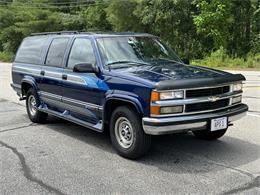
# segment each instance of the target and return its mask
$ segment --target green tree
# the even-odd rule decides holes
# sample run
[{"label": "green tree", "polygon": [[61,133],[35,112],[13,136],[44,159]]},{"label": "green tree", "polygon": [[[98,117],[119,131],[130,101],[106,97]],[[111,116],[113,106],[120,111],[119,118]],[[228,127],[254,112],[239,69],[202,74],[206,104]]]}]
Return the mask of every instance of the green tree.
[{"label": "green tree", "polygon": [[196,14],[196,6],[194,5],[194,1],[186,0],[140,0],[136,10],[134,12],[145,27],[146,31],[157,35],[164,39],[170,45],[183,57],[188,58],[200,57],[203,52],[204,48],[201,44],[200,40],[201,38],[197,36],[196,27],[193,22],[193,15]]},{"label": "green tree", "polygon": [[106,7],[107,19],[112,26],[113,30],[116,31],[131,31],[140,32],[144,30],[142,25],[139,20],[134,14],[134,12],[138,5],[136,1],[134,0],[124,1],[112,0],[108,2],[110,3],[109,4],[107,8]]},{"label": "green tree", "polygon": [[79,14],[83,21],[84,25],[84,30],[91,31],[105,31],[112,30],[111,27],[110,23],[108,22],[106,13],[105,9],[108,7],[108,3],[103,0],[99,0],[95,2],[97,3],[92,5],[86,8],[83,8],[79,13]]},{"label": "green tree", "polygon": [[194,22],[197,28],[197,32],[207,37],[211,37],[214,41],[214,46],[216,50],[222,46],[225,48],[227,47],[228,41],[230,39],[229,32],[229,28],[230,24],[232,24],[233,19],[230,14],[231,10],[231,1],[229,0],[214,0],[210,1],[206,0],[199,0],[196,5],[200,12],[199,14],[194,17]]}]

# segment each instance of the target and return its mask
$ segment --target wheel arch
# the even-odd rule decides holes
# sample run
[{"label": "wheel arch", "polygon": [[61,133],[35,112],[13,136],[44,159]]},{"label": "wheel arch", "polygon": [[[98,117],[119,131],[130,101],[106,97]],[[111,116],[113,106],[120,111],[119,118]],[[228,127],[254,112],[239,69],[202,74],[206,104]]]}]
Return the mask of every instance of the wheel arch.
[{"label": "wheel arch", "polygon": [[103,130],[105,130],[108,126],[110,121],[110,117],[114,109],[120,106],[129,106],[136,110],[139,115],[142,116],[144,115],[143,109],[140,103],[137,98],[126,96],[127,97],[119,96],[121,97],[115,96],[117,97],[111,97],[107,98],[103,107],[103,122],[104,120]]},{"label": "wheel arch", "polygon": [[23,97],[26,96],[27,93],[30,88],[34,88],[37,92],[37,87],[33,78],[28,77],[23,79],[22,78],[21,85],[21,93]]}]

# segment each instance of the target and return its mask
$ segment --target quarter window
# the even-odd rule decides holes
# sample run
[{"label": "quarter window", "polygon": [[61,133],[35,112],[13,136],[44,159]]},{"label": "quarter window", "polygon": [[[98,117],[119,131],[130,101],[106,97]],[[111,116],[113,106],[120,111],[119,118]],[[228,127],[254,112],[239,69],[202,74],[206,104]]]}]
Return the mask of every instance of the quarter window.
[{"label": "quarter window", "polygon": [[68,38],[56,38],[55,40],[54,38],[50,46],[46,60],[46,65],[58,67],[62,67],[62,63],[66,48],[67,44],[69,40]]},{"label": "quarter window", "polygon": [[91,44],[91,40],[84,38],[78,38],[77,40],[76,38],[71,49],[70,55],[68,61],[67,67],[70,69],[74,69],[73,68],[76,64],[83,63],[88,63],[95,64],[95,62],[96,62],[94,53],[93,48]]},{"label": "quarter window", "polygon": [[27,63],[32,64],[40,64],[42,59],[42,52],[44,45],[44,44],[47,40],[47,37],[40,37],[34,36],[36,37],[31,37],[24,39],[17,53],[16,57],[15,62]]}]

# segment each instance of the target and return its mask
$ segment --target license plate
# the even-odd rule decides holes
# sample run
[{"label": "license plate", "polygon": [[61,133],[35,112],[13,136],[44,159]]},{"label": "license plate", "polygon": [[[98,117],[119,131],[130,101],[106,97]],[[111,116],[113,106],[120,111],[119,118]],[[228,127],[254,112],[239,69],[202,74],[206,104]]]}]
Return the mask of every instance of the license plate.
[{"label": "license plate", "polygon": [[213,119],[211,121],[211,131],[215,131],[225,129],[227,128],[227,117],[223,117],[219,118]]}]

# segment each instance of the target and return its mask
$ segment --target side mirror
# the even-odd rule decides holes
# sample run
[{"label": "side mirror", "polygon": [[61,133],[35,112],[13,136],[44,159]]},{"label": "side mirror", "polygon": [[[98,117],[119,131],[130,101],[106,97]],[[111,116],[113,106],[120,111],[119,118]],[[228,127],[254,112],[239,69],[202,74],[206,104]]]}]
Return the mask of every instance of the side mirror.
[{"label": "side mirror", "polygon": [[81,64],[76,64],[73,69],[73,72],[88,73],[98,73],[99,71],[99,69],[94,65],[90,63],[79,63]]},{"label": "side mirror", "polygon": [[185,64],[189,64],[188,65],[190,64],[190,60],[188,58],[184,58],[183,60],[182,58],[182,62]]}]

